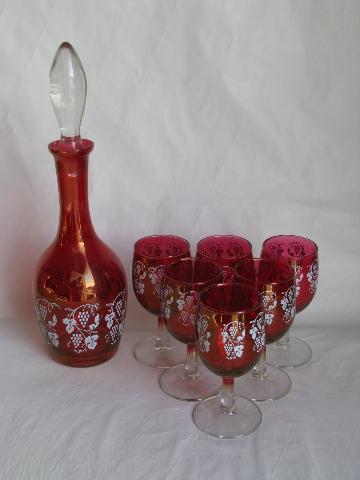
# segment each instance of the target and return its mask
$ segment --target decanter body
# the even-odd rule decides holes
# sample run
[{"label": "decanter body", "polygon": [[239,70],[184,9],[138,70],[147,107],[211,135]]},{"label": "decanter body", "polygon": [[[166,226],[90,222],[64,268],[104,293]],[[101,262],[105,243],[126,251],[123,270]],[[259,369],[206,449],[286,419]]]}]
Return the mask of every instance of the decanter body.
[{"label": "decanter body", "polygon": [[34,281],[34,303],[42,333],[54,359],[62,363],[73,366],[89,366],[99,364],[111,358],[117,351],[124,326],[127,301],[127,289],[125,273],[119,259],[97,236],[92,225],[88,204],[87,185],[88,157],[93,147],[93,142],[83,139],[75,147],[57,140],[48,146],[54,157],[57,171],[60,202],[60,219],[58,232],[55,240],[41,257]]}]

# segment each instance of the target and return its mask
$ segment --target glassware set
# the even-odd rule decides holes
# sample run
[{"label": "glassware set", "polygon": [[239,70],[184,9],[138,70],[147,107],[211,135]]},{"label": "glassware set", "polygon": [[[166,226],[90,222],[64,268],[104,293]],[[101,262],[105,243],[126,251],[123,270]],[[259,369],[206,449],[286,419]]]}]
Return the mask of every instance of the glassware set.
[{"label": "glassware set", "polygon": [[[296,315],[309,304],[315,295],[318,275],[318,250],[316,244],[307,238],[291,235],[274,236],[264,241],[260,259],[253,258],[251,242],[241,237],[233,235],[216,235],[199,240],[195,259],[191,257],[189,241],[175,235],[155,235],[140,239],[135,243],[132,270],[133,287],[137,300],[150,313],[158,316],[158,330],[156,334],[137,343],[133,351],[136,360],[147,366],[163,369],[158,382],[163,392],[177,399],[199,402],[193,410],[193,421],[202,432],[221,438],[234,438],[252,433],[261,423],[261,411],[254,402],[282,398],[291,388],[290,376],[278,367],[298,367],[311,359],[311,349],[305,342],[287,334]],[[34,281],[33,297],[40,328],[52,358],[67,365],[81,367],[96,365],[110,359],[117,351],[124,328],[127,305],[127,284],[124,269],[119,259],[97,236],[92,225],[89,211],[87,190],[88,158],[94,143],[80,137],[80,127],[86,100],[86,77],[79,58],[71,45],[64,41],[57,50],[50,72],[50,95],[60,128],[60,139],[49,143],[49,149],[54,158],[57,172],[60,204],[60,221],[56,238],[40,259]],[[179,341],[174,343],[167,332]],[[234,380],[240,377],[235,388]]]},{"label": "glassware set", "polygon": [[[144,340],[134,347],[134,356],[142,363],[160,368],[169,367],[160,374],[159,384],[164,393],[180,400],[200,401],[193,410],[193,421],[202,432],[221,438],[234,438],[247,435],[257,429],[261,422],[261,412],[254,401],[276,400],[286,395],[291,387],[291,378],[281,367],[293,367],[305,364],[311,357],[311,349],[302,340],[289,338],[288,332],[294,320],[297,309],[303,310],[311,301],[316,291],[318,272],[317,246],[310,239],[292,235],[272,237],[264,241],[260,259],[253,257],[251,244],[246,239],[233,235],[215,235],[199,241],[195,258],[191,258],[189,243],[179,237],[159,235],[138,240],[135,244],[133,263],[133,282],[135,294],[140,302],[148,311],[158,314],[161,328],[157,336],[151,338],[152,362],[146,347],[146,362],[139,352]],[[164,333],[165,327],[174,338],[187,345],[186,360],[170,364],[161,360],[173,355],[173,348]],[[304,344],[307,353],[306,359],[299,346]],[[274,352],[267,353],[275,343]],[[149,258],[157,260],[149,264]],[[222,380],[221,390],[219,376]]]}]

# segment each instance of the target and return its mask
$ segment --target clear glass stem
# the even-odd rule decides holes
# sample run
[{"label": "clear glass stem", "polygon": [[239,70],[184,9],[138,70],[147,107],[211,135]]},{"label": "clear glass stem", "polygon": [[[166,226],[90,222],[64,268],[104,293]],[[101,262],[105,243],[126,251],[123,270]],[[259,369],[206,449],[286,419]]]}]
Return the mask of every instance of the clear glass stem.
[{"label": "clear glass stem", "polygon": [[187,354],[185,368],[185,377],[188,378],[195,379],[199,377],[198,360],[198,356],[196,350],[195,344],[188,344],[187,347]]},{"label": "clear glass stem", "polygon": [[223,379],[223,383],[221,395],[221,410],[225,413],[235,413],[234,387],[234,378],[232,377],[224,377]]},{"label": "clear glass stem", "polygon": [[284,336],[279,339],[276,343],[276,347],[281,349],[285,350],[289,349],[290,345],[289,332],[286,332]]},{"label": "clear glass stem", "polygon": [[168,332],[166,328],[166,324],[164,320],[160,315],[158,318],[158,328],[156,346],[158,348],[164,348],[164,349],[169,347],[169,336]]},{"label": "clear glass stem", "polygon": [[253,368],[252,372],[252,376],[256,378],[257,379],[264,379],[267,377],[266,360],[266,346],[265,346],[257,363]]}]

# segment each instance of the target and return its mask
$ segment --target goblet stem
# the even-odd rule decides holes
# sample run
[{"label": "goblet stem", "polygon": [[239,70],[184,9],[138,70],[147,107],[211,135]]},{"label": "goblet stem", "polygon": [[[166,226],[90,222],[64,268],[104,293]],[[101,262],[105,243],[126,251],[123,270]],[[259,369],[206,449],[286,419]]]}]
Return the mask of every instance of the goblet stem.
[{"label": "goblet stem", "polygon": [[225,413],[235,413],[236,407],[235,409],[234,388],[234,378],[232,377],[223,377],[223,383],[221,397],[221,410]]},{"label": "goblet stem", "polygon": [[259,359],[257,363],[253,368],[252,372],[252,376],[256,378],[257,379],[262,380],[266,378],[267,377],[266,358],[266,347],[264,347],[264,348]]},{"label": "goblet stem", "polygon": [[276,347],[284,350],[288,349],[290,347],[290,343],[289,334],[288,332],[276,342]]},{"label": "goblet stem", "polygon": [[156,345],[157,348],[164,348],[168,345],[169,341],[169,336],[166,328],[166,324],[164,320],[161,315],[158,318],[158,331]]},{"label": "goblet stem", "polygon": [[188,344],[187,347],[187,353],[185,369],[185,377],[188,378],[195,379],[199,376],[198,361],[198,356],[196,350],[196,348],[194,344]]}]

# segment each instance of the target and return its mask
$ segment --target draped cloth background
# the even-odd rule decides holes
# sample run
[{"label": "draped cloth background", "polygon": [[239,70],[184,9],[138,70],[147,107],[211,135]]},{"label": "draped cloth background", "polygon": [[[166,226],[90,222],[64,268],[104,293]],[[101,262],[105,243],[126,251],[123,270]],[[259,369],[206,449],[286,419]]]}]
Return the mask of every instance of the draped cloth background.
[{"label": "draped cloth background", "polygon": [[[359,271],[360,93],[360,3],[355,0],[319,0],[79,0],[0,0],[0,318],[1,357],[0,408],[0,463],[3,479],[120,478],[138,479],[239,478],[252,474],[265,479],[359,479],[360,431],[359,301],[357,291]],[[291,373],[294,388],[284,400],[262,406],[265,421],[259,431],[248,439],[232,442],[211,439],[197,432],[191,421],[191,406],[165,397],[156,386],[156,373],[137,365],[131,355],[131,345],[156,323],[136,302],[131,289],[132,245],[137,238],[152,233],[174,233],[190,239],[194,254],[197,240],[211,233],[236,233],[249,239],[258,255],[263,238],[282,232],[306,235],[318,244],[320,253],[320,281],[315,301],[295,320],[297,334],[307,339],[315,351],[312,364]],[[81,135],[95,141],[95,149],[90,158],[90,201],[93,223],[100,237],[120,255],[128,275],[130,295],[126,329],[119,354],[108,364],[88,370],[73,370],[52,363],[44,352],[32,310],[31,283],[37,259],[55,236],[58,218],[58,201],[55,168],[46,145],[60,135],[48,95],[48,72],[56,49],[63,40],[71,41],[81,58],[88,79],[88,95]]]}]

